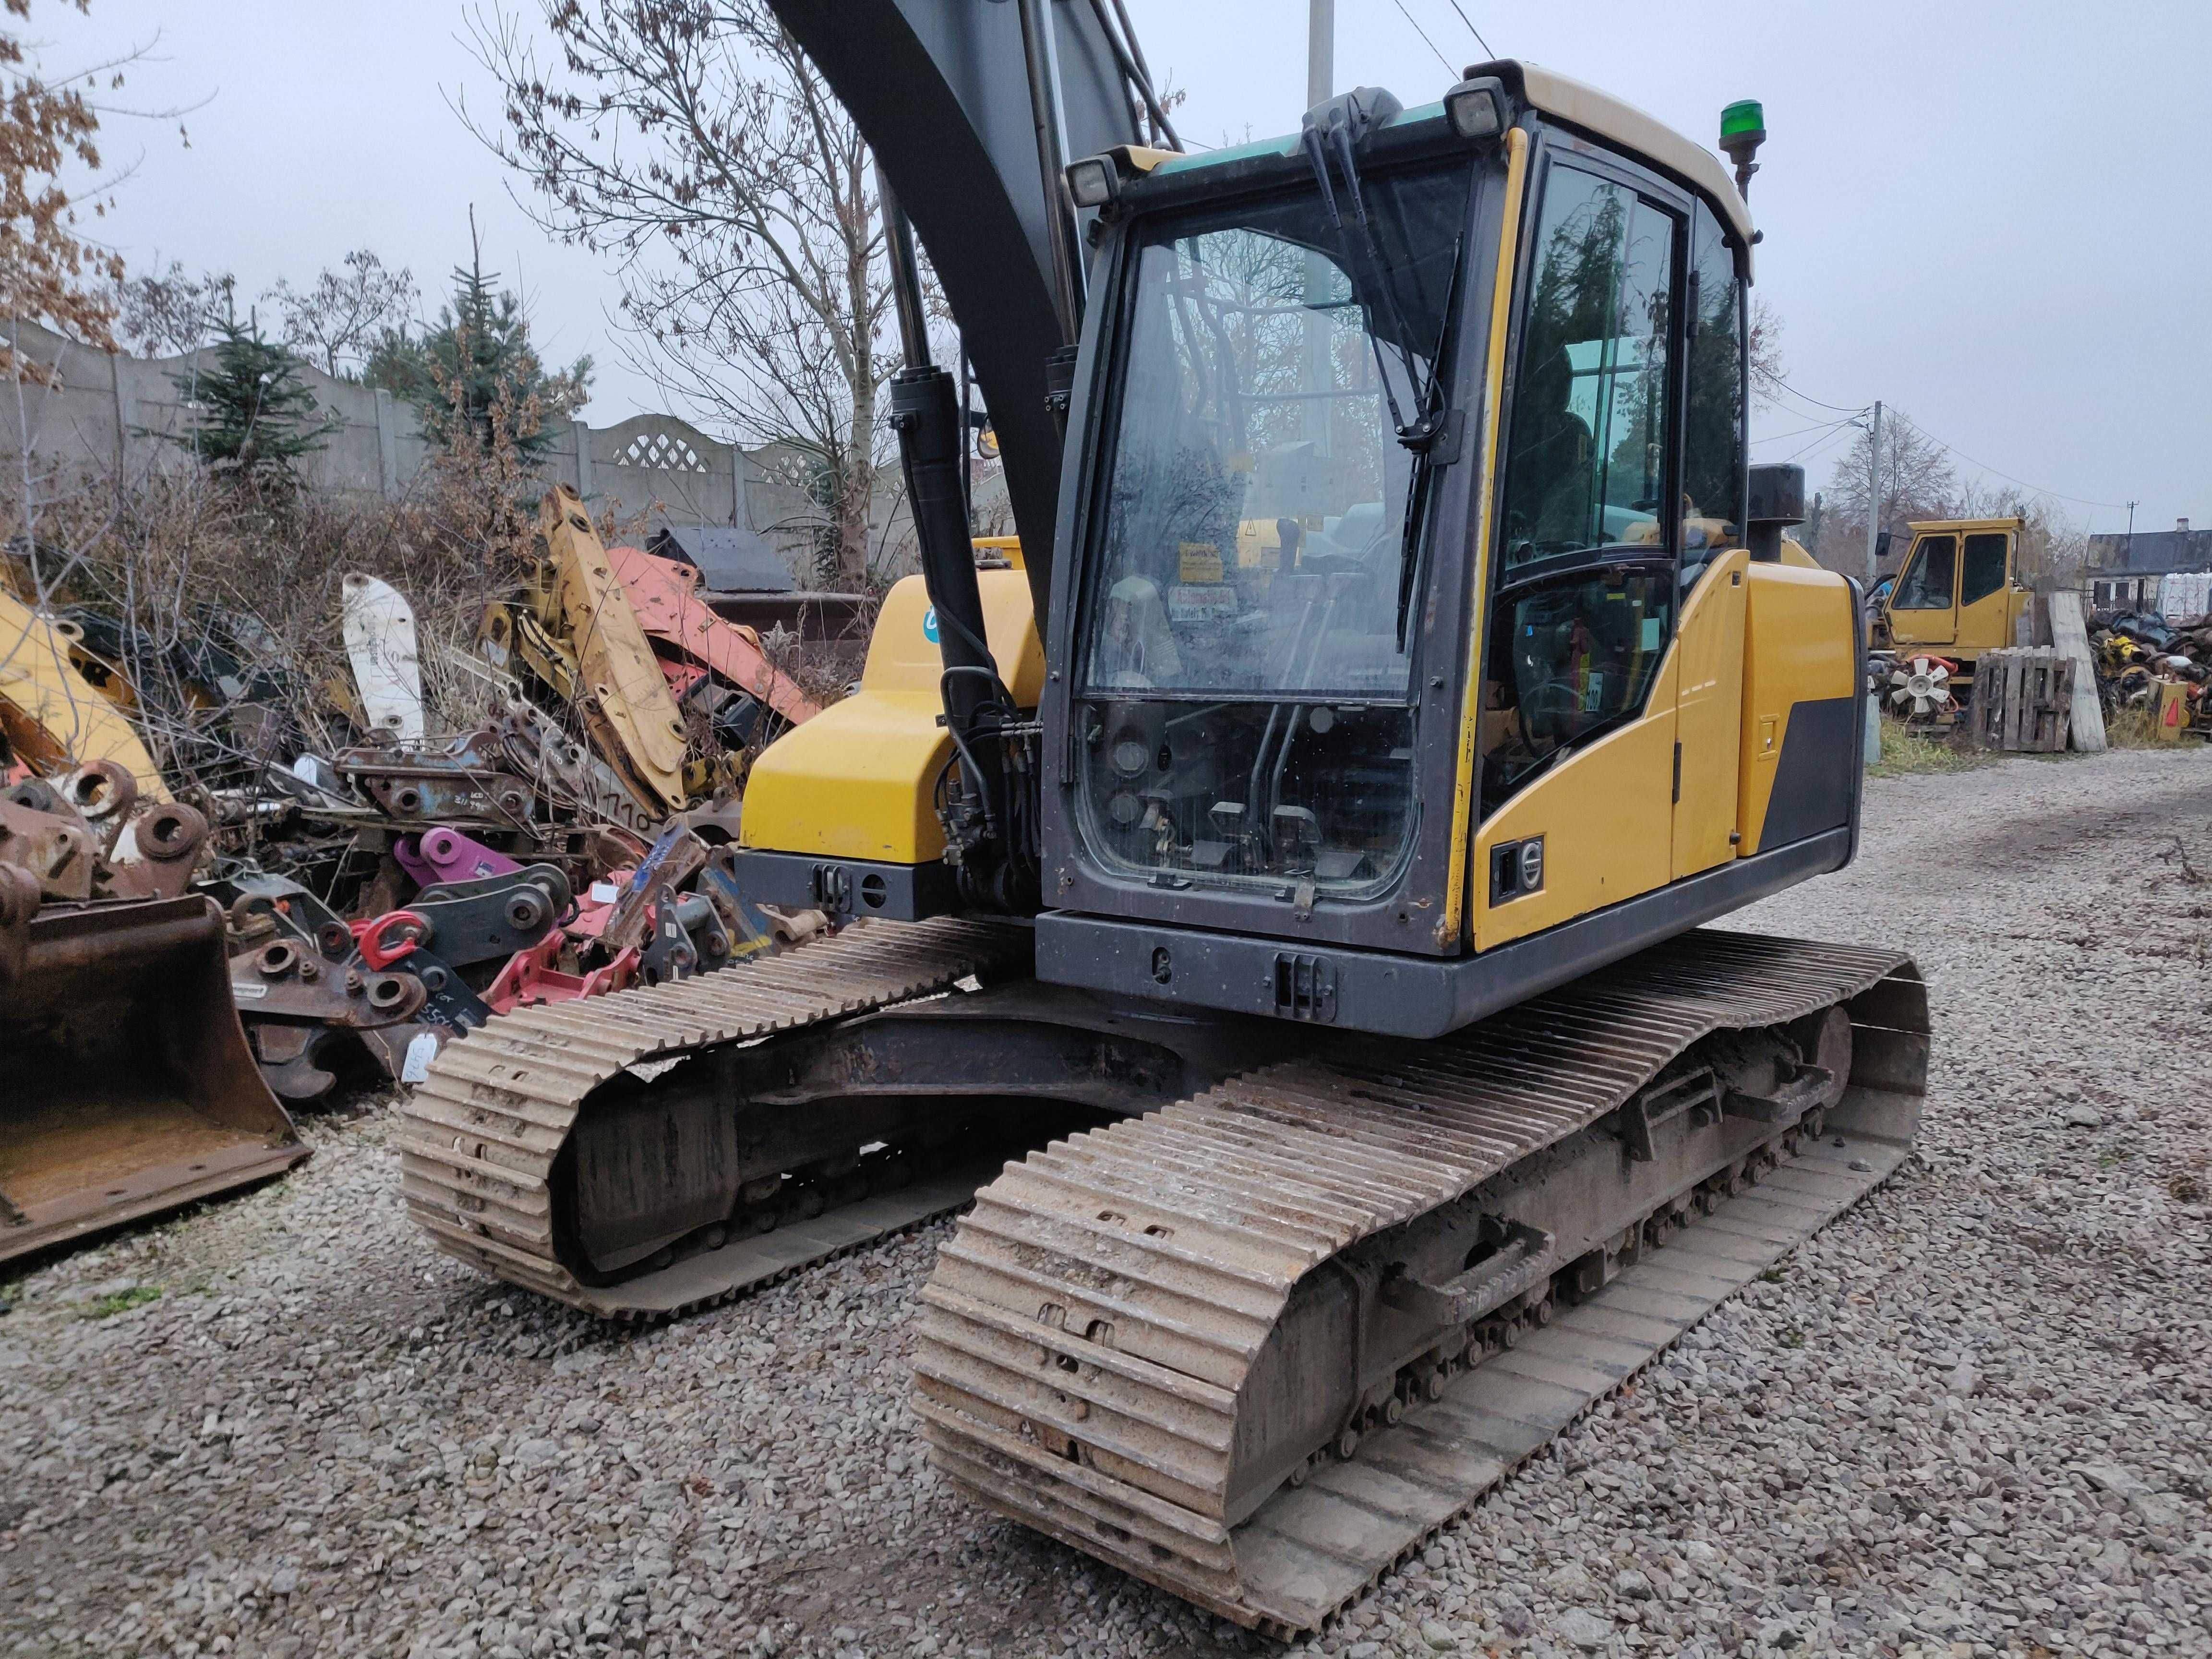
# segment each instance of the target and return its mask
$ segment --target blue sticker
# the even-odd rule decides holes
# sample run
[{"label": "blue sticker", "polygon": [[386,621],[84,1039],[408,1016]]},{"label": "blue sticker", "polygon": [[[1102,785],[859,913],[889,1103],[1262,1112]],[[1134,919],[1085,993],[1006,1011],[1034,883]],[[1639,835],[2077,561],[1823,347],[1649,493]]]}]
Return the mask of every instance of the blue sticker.
[{"label": "blue sticker", "polygon": [[922,626],[925,638],[933,644],[939,642],[939,626],[937,611],[933,605],[926,610]]}]

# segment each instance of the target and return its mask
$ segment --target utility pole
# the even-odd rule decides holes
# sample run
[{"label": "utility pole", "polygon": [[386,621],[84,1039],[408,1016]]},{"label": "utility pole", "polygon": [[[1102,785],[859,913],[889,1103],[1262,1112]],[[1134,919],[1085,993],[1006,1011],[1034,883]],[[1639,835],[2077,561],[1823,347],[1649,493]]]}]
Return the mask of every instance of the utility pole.
[{"label": "utility pole", "polygon": [[1881,515],[1881,495],[1879,485],[1879,453],[1882,404],[1877,399],[1873,405],[1869,453],[1869,489],[1865,557],[1866,585],[1870,591],[1877,580],[1877,535]]},{"label": "utility pole", "polygon": [[[1324,394],[1334,389],[1335,377],[1331,349],[1331,320],[1319,307],[1333,290],[1335,268],[1324,256],[1310,251],[1304,257],[1305,283],[1300,390],[1307,395],[1302,405],[1301,434],[1321,455],[1328,453],[1330,401]],[[1310,0],[1306,107],[1311,109],[1333,95],[1335,0]]]},{"label": "utility pole", "polygon": [[2127,503],[2128,515],[2125,546],[2124,556],[2124,568],[2129,573],[2130,580],[2134,568],[2132,559],[2132,521],[2137,501],[2132,499]]}]

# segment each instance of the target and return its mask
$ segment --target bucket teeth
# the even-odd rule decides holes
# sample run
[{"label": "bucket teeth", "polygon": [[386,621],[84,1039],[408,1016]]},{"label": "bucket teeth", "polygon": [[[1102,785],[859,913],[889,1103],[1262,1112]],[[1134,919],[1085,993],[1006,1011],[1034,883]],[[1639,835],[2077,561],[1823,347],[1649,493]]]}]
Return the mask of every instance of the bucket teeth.
[{"label": "bucket teeth", "polygon": [[[1917,1123],[1928,1032],[1924,994],[1911,963],[1895,954],[1729,933],[1696,933],[1426,1047],[1346,1040],[1327,1054],[1249,1073],[1163,1110],[1058,1142],[988,1186],[940,1254],[917,1333],[915,1407],[938,1468],[975,1500],[1239,1623],[1285,1635],[1311,1630],[1739,1287],[1902,1162]],[[1850,1151],[1807,1144],[1787,1112],[1771,1123],[1656,1109],[1673,1129],[1667,1148],[1729,1146],[1723,1167],[1692,1167],[1681,1150],[1654,1155],[1653,1121],[1632,1149],[1615,1115],[1689,1048],[1718,1031],[1782,1026],[1844,1004],[1858,1030],[1852,1091],[1827,1121],[1849,1134]],[[1425,1316],[1456,1336],[1362,1394],[1302,1446],[1269,1446],[1260,1419],[1310,1378],[1361,1363],[1323,1319],[1329,1286],[1374,1267],[1373,1298],[1413,1328]],[[1646,1196],[1606,1226],[1592,1267],[1587,1236],[1562,1260],[1542,1220],[1480,1212],[1468,1195],[1519,1176],[1540,1206],[1544,1170],[1572,1156]],[[1397,1240],[1449,1219],[1492,1253],[1431,1279],[1381,1265]],[[1678,1231],[1693,1193],[1711,1216]],[[1555,1314],[1553,1287],[1588,1292]]]}]

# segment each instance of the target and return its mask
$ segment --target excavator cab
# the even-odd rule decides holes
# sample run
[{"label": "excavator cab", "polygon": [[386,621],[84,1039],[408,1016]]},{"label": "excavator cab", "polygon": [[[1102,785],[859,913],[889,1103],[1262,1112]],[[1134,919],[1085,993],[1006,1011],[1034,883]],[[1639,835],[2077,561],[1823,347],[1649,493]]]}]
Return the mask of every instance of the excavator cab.
[{"label": "excavator cab", "polygon": [[[1122,143],[1066,168],[1070,199],[1095,216],[1079,349],[1061,357],[1066,433],[1050,547],[979,585],[957,519],[923,550],[931,642],[945,651],[939,698],[867,699],[866,752],[832,712],[757,764],[744,827],[751,878],[769,899],[908,920],[951,910],[1034,912],[1039,976],[1072,987],[1412,1036],[1434,1036],[1850,857],[1856,829],[1861,611],[1852,586],[1749,520],[1744,316],[1753,228],[1719,159],[1604,94],[1530,65],[1478,64],[1438,102],[1412,109],[1365,88],[1310,111],[1298,136],[1192,155]],[[978,593],[1046,580],[1041,683]],[[905,394],[910,493],[926,505],[924,370]],[[863,812],[851,767],[900,786]],[[920,601],[885,611],[910,630]]]},{"label": "excavator cab", "polygon": [[1313,111],[1297,138],[1193,156],[1121,149],[1070,170],[1102,219],[1063,478],[1042,745],[1045,909],[1037,921],[1039,974],[1049,981],[1408,1036],[1432,1036],[1849,856],[1855,815],[1856,603],[1846,580],[1783,557],[1778,533],[1753,556],[1746,488],[1744,311],[1752,236],[1747,211],[1717,159],[1603,94],[1532,66],[1479,64],[1439,103],[1410,110],[1368,88]]}]

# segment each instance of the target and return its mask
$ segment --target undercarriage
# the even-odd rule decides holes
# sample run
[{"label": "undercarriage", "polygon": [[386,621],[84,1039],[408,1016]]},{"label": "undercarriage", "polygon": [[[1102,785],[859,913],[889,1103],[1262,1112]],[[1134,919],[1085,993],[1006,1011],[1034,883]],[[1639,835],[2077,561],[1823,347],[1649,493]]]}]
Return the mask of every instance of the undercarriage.
[{"label": "undercarriage", "polygon": [[1690,933],[1435,1042],[1396,1042],[1112,1000],[1036,982],[1018,925],[871,924],[749,969],[510,1017],[447,1048],[407,1109],[406,1193],[441,1248],[499,1276],[607,1317],[659,1318],[721,1300],[973,1201],[924,1293],[915,1402],[939,1467],[975,1499],[1249,1626],[1310,1630],[1756,1273],[1894,1169],[1909,1151],[1925,1079],[1928,1018],[1917,972],[1896,954],[1711,931]]}]

